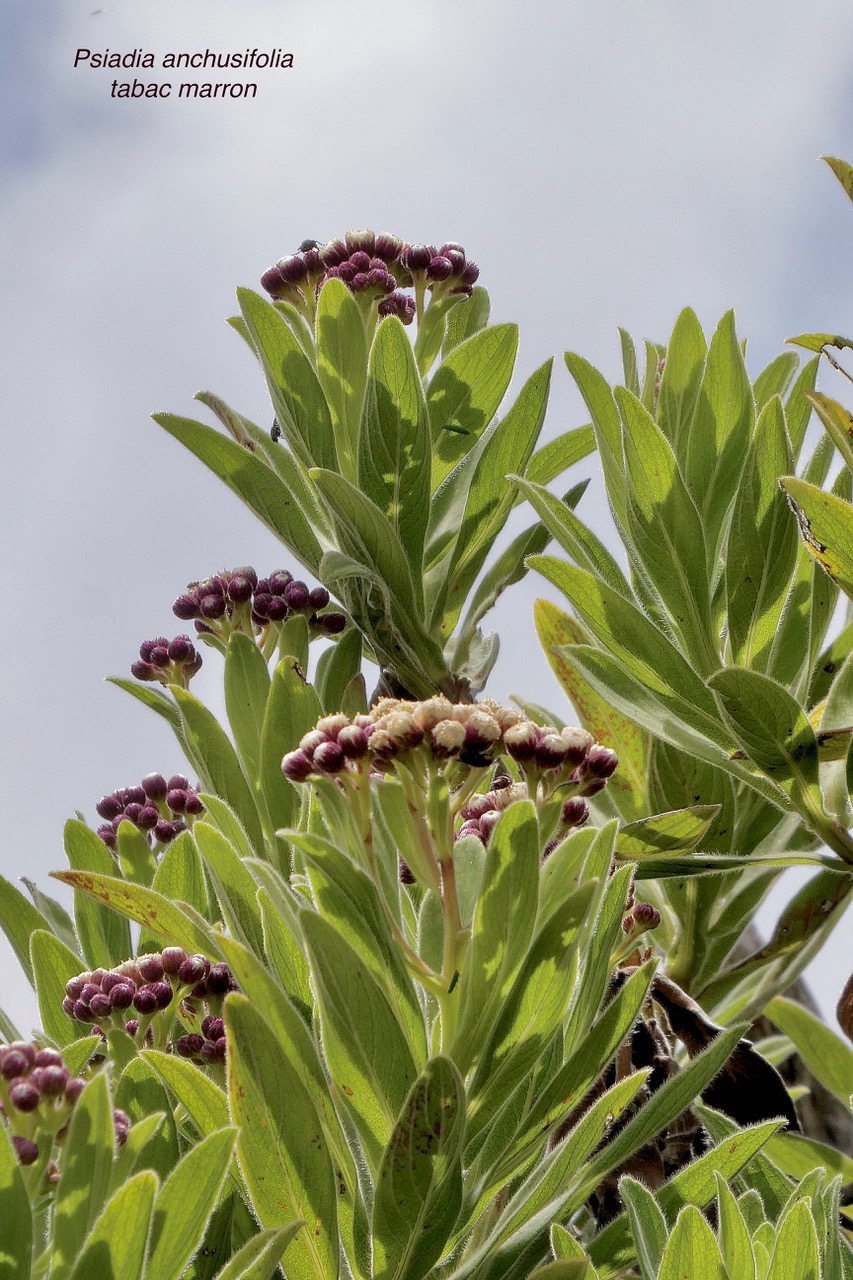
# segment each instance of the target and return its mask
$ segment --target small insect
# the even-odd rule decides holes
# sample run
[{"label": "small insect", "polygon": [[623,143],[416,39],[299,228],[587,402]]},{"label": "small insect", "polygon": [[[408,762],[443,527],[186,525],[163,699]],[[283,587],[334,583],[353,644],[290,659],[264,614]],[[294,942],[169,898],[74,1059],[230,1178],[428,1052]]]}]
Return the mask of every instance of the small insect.
[{"label": "small insect", "polygon": [[275,443],[279,443],[282,437],[282,431],[277,419],[275,417],[270,429],[270,434],[271,440]]},{"label": "small insect", "polygon": [[314,249],[319,249],[321,246],[321,242],[311,238],[307,238],[302,241],[297,249],[297,253],[304,253]]}]

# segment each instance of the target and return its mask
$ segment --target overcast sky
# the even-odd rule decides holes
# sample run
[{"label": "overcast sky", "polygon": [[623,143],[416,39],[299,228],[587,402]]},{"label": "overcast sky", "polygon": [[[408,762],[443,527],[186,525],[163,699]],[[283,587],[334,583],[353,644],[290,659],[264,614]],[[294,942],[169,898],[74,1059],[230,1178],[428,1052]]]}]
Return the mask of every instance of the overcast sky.
[{"label": "overcast sky", "polygon": [[[286,554],[225,489],[149,421],[152,410],[194,413],[193,392],[210,388],[262,423],[271,415],[253,361],[224,321],[234,308],[233,293],[307,236],[324,240],[351,227],[386,228],[409,240],[459,240],[479,263],[496,319],[520,322],[519,378],[551,354],[575,349],[617,377],[617,326],[663,341],[682,305],[691,304],[708,327],[733,305],[756,372],[793,331],[853,329],[853,212],[818,155],[853,156],[853,9],[847,0],[712,0],[553,0],[535,5],[496,0],[48,0],[4,0],[0,12],[0,243],[4,248],[2,323],[4,434],[2,700],[2,874],[38,878],[63,865],[62,824],[79,808],[92,820],[97,798],[154,770],[172,773],[183,763],[164,726],[102,678],[126,672],[142,639],[176,630],[169,606],[186,582],[225,566],[288,567]],[[236,51],[255,46],[292,52],[294,69],[259,71],[257,99],[213,102],[111,100],[112,79],[169,79],[167,73],[73,68],[76,51]],[[489,691],[500,698],[514,691],[564,710],[533,633],[529,610],[542,587],[531,579],[493,617],[504,645]],[[819,999],[830,1012],[850,967],[849,914],[811,977]],[[36,1021],[35,1004],[11,959],[0,983],[0,1003],[24,1030]],[[585,419],[559,363],[548,430],[554,433]],[[601,532],[607,523],[599,485],[592,485],[581,514]],[[211,660],[196,688],[214,698],[217,684]]]}]

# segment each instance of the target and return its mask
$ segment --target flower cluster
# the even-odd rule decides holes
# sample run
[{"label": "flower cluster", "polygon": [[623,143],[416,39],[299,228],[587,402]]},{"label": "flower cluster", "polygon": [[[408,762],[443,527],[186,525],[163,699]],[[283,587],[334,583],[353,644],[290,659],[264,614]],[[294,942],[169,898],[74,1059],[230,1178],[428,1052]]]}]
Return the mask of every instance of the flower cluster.
[{"label": "flower cluster", "polygon": [[116,848],[118,827],[122,821],[129,821],[145,835],[152,847],[165,845],[172,841],[204,807],[196,791],[184,776],[176,774],[167,780],[162,774],[155,773],[145,776],[138,786],[121,788],[101,798],[96,807],[97,814],[106,821],[96,832],[111,850]]},{"label": "flower cluster", "polygon": [[139,648],[139,659],[131,665],[131,674],[141,681],[161,683],[165,685],[174,684],[187,688],[190,681],[202,666],[202,659],[188,635],[181,635],[170,641],[163,636],[142,642]]},{"label": "flower cluster", "polygon": [[[461,809],[462,824],[456,832],[457,840],[470,835],[476,836],[486,845],[502,812],[512,803],[527,796],[527,787],[521,783],[514,783],[508,778],[500,778],[493,781],[492,788],[487,792],[474,795]],[[551,853],[569,829],[582,826],[588,821],[590,813],[588,803],[581,795],[573,795],[562,802],[559,834],[546,847],[545,856]]]},{"label": "flower cluster", "polygon": [[[12,1143],[20,1163],[25,1166],[35,1163],[39,1154],[38,1140],[41,1134],[62,1138],[74,1105],[87,1083],[82,1077],[72,1076],[60,1051],[23,1040],[0,1046],[0,1113],[9,1129]],[[126,1113],[116,1109],[113,1113],[116,1140],[119,1146],[126,1140],[130,1123]]]},{"label": "flower cluster", "polygon": [[174,1042],[174,1050],[179,1056],[193,1060],[201,1064],[208,1064],[225,1061],[226,1043],[224,1023],[222,1018],[209,1014],[202,1020],[200,1032],[194,1032],[183,1035]]},{"label": "flower cluster", "polygon": [[341,633],[347,621],[341,612],[324,612],[331,599],[325,587],[310,588],[285,570],[276,571],[265,578],[260,578],[252,567],[241,567],[230,571],[223,571],[193,584],[173,602],[173,613],[183,621],[193,620],[197,633],[212,635],[224,642],[235,629],[261,636],[271,624],[281,624],[297,614],[307,617],[312,636],[331,636]]},{"label": "flower cluster", "polygon": [[413,287],[419,296],[428,288],[434,300],[444,296],[470,296],[480,273],[476,263],[468,261],[464,249],[456,242],[447,242],[441,246],[409,244],[387,233],[376,234],[369,230],[347,232],[343,240],[334,239],[322,246],[306,241],[296,254],[281,259],[261,276],[262,287],[275,299],[287,301],[309,317],[317,294],[326,279],[340,278],[356,297],[367,302],[377,301],[380,316],[395,314],[406,324],[411,323],[416,311],[416,300],[402,290]]},{"label": "flower cluster", "polygon": [[661,914],[655,906],[646,902],[633,902],[633,890],[628,905],[629,909],[623,917],[622,924],[623,932],[631,938],[639,937],[643,933],[654,930],[661,924]]},{"label": "flower cluster", "polygon": [[[615,752],[594,743],[588,731],[574,727],[537,726],[518,711],[487,700],[473,704],[454,704],[440,695],[419,703],[384,698],[370,712],[351,719],[342,714],[324,717],[282,761],[282,771],[291,782],[303,782],[313,775],[338,775],[364,767],[384,773],[393,771],[396,760],[455,761],[476,768],[486,767],[502,755],[513,759],[528,782],[546,780],[548,790],[571,783],[580,797],[594,795],[606,785],[618,762]],[[493,810],[500,811],[500,801],[477,797],[477,806],[482,799]],[[579,809],[572,818],[563,815],[569,825],[585,820]],[[469,820],[482,821],[483,814],[470,811]]]},{"label": "flower cluster", "polygon": [[144,1041],[166,1043],[175,1015],[192,1028],[209,1015],[219,1016],[224,995],[237,988],[232,974],[225,962],[212,963],[201,954],[189,954],[181,947],[167,947],[162,952],[145,954],[121,964],[110,970],[98,969],[81,973],[67,982],[61,1009],[70,1017],[81,1023],[94,1024],[103,1031],[119,1028]]}]

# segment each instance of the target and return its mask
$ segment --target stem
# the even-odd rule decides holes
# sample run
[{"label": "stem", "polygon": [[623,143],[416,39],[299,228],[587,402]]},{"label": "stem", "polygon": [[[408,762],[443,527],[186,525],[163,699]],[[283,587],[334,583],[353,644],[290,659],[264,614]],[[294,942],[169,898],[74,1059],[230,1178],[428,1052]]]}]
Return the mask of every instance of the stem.
[{"label": "stem", "polygon": [[452,856],[439,862],[441,877],[441,900],[444,919],[444,940],[442,974],[443,989],[438,995],[441,1017],[441,1034],[442,1050],[446,1051],[453,1038],[458,1017],[460,997],[456,985],[462,960],[462,925],[456,883],[455,868]]}]

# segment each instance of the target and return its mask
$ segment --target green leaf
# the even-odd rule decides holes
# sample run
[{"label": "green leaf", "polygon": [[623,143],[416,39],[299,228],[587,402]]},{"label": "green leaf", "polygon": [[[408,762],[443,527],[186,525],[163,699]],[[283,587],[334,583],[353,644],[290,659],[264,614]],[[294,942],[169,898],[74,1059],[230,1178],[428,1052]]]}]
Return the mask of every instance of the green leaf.
[{"label": "green leaf", "polygon": [[141,924],[165,943],[185,947],[188,951],[217,955],[211,932],[204,927],[205,923],[186,904],[182,907],[152,889],[113,877],[84,872],[52,872],[51,876],[103,903],[124,916]]},{"label": "green leaf", "polygon": [[[184,831],[167,846],[158,865],[151,887],[165,898],[175,902],[185,902],[207,920],[211,915],[211,907],[208,897],[207,883],[201,858],[190,831]],[[147,941],[147,935],[143,934],[138,950],[142,950],[143,940]],[[152,949],[157,949],[158,940],[152,937]]]},{"label": "green leaf", "polygon": [[193,826],[193,837],[207,868],[226,923],[232,935],[242,941],[259,956],[264,954],[263,932],[257,900],[257,884],[230,842],[205,821],[196,821]]},{"label": "green leaf", "polygon": [[300,917],[319,1008],[323,1045],[330,1074],[358,1128],[369,1165],[376,1169],[405,1099],[418,1073],[405,1035],[383,993],[360,956],[332,925],[310,910],[302,910]]},{"label": "green leaf", "polygon": [[785,407],[788,430],[794,451],[795,457],[799,457],[811,417],[812,407],[807,397],[809,392],[814,389],[820,360],[818,355],[803,366],[786,401]]},{"label": "green leaf", "polygon": [[853,597],[853,507],[845,500],[793,476],[785,476],[779,482],[790,498],[804,543],[813,557],[848,596]]},{"label": "green leaf", "polygon": [[666,1222],[654,1196],[643,1183],[628,1175],[619,1180],[619,1194],[626,1209],[643,1280],[657,1280],[658,1271],[667,1241],[667,1227]]},{"label": "green leaf", "polygon": [[490,301],[488,293],[482,285],[476,285],[470,297],[457,302],[448,313],[447,318],[445,335],[442,347],[442,355],[446,357],[459,343],[483,329],[488,322],[490,310]]},{"label": "green leaf", "polygon": [[717,1189],[718,1221],[718,1233],[721,1252],[729,1280],[736,1276],[740,1280],[756,1280],[755,1262],[751,1245],[750,1232],[738,1203],[727,1182],[717,1172],[715,1176]]},{"label": "green leaf", "polygon": [[476,465],[442,591],[437,595],[432,614],[435,621],[441,621],[442,635],[450,635],[460,615],[464,601],[482,567],[490,549],[512,510],[516,494],[506,478],[510,473],[523,473],[534,449],[542,427],[548,400],[552,361],[547,361],[527,380],[514,403],[492,434]]},{"label": "green leaf", "polygon": [[157,1180],[153,1172],[143,1171],[121,1186],[107,1203],[94,1225],[77,1259],[70,1280],[130,1280],[142,1274],[153,1202],[157,1186]]},{"label": "green leaf", "polygon": [[566,504],[540,485],[536,485],[520,477],[509,476],[522,495],[528,499],[553,537],[578,566],[588,571],[628,600],[631,596],[631,589],[619,566],[604,545],[591,530],[586,527]]},{"label": "green leaf", "polygon": [[630,823],[621,828],[616,837],[615,853],[617,857],[626,860],[639,860],[651,856],[691,853],[701,842],[719,813],[719,805],[697,805],[691,807],[659,814]]},{"label": "green leaf", "polygon": [[680,1213],[663,1254],[658,1280],[728,1280],[719,1247],[709,1225],[700,1211],[688,1204]]},{"label": "green leaf", "polygon": [[526,557],[543,552],[550,539],[549,531],[538,521],[517,536],[493,563],[482,577],[471,597],[462,629],[463,638],[472,635],[477,625],[496,603],[506,588],[521,580],[526,574]]},{"label": "green leaf", "polygon": [[251,1238],[235,1253],[224,1267],[216,1273],[215,1280],[272,1280],[278,1263],[288,1245],[300,1228],[305,1225],[303,1221],[296,1221],[283,1228],[263,1230]]},{"label": "green leaf", "polygon": [[[723,731],[713,699],[703,682],[677,649],[638,607],[585,571],[548,556],[537,556],[530,559],[529,567],[539,571],[565,594],[583,621],[624,670],[654,694],[656,700],[675,713],[677,718],[723,746],[729,736]],[[572,650],[567,654],[574,663],[578,660],[578,650]]]},{"label": "green leaf", "polygon": [[658,398],[658,423],[677,454],[681,438],[689,435],[705,366],[706,344],[701,326],[694,312],[686,307],[677,318],[667,348]]},{"label": "green leaf", "polygon": [[726,555],[726,584],[729,634],[734,660],[739,664],[759,670],[766,670],[789,584],[796,565],[798,542],[785,498],[778,488],[778,477],[790,471],[793,463],[781,401],[774,397],[760,414],[745,463],[733,510]]},{"label": "green leaf", "polygon": [[372,1224],[374,1245],[373,1276],[380,1280],[421,1280],[440,1257],[450,1236],[462,1203],[462,1151],[465,1127],[465,1096],[462,1081],[452,1061],[439,1057],[431,1060],[415,1082],[401,1111],[381,1161],[377,1180]]},{"label": "green leaf", "polygon": [[224,679],[225,702],[228,720],[246,777],[254,791],[262,798],[263,794],[260,790],[260,763],[261,733],[271,682],[267,664],[253,638],[239,632],[233,632],[229,639],[225,658]]},{"label": "green leaf", "polygon": [[525,479],[531,483],[546,485],[564,473],[570,467],[593,451],[595,447],[595,436],[591,424],[568,430],[540,447],[532,456],[525,471]]},{"label": "green leaf", "polygon": [[853,201],[853,166],[843,160],[828,156],[823,156],[822,158],[829,166],[843,187],[849,198]]},{"label": "green leaf", "polygon": [[306,1220],[286,1249],[284,1267],[289,1280],[332,1280],[340,1274],[336,1203],[337,1189],[334,1171],[314,1105],[291,1062],[281,1054],[276,1043],[271,1040],[261,1013],[244,997],[231,994],[224,1003],[229,1045],[227,1064],[230,1104],[234,1123],[239,1124],[238,1159],[258,1217],[263,1227],[288,1227],[297,1217]]},{"label": "green leaf", "polygon": [[788,389],[799,367],[799,356],[794,352],[783,352],[770,361],[754,381],[752,388],[756,409],[759,413],[774,395],[784,396]]},{"label": "green leaf", "polygon": [[274,829],[295,826],[301,799],[295,787],[284,778],[281,772],[281,763],[284,755],[295,748],[303,735],[316,725],[322,711],[315,689],[309,684],[293,659],[285,659],[275,666],[262,729],[260,773],[263,793]]},{"label": "green leaf", "polygon": [[30,955],[30,938],[36,930],[48,930],[48,923],[22,892],[0,875],[0,924],[13,951],[25,973],[30,984],[34,986],[34,978]]},{"label": "green leaf", "polygon": [[792,1040],[804,1062],[815,1077],[846,1106],[853,1091],[853,1049],[827,1027],[823,1021],[797,1002],[777,995],[766,1007],[764,1015]]},{"label": "green leaf", "polygon": [[686,484],[699,509],[711,570],[716,564],[718,550],[731,502],[737,488],[753,428],[754,412],[753,395],[735,328],[734,314],[730,311],[721,320],[711,340],[695,413],[686,443],[686,454],[682,455]]},{"label": "green leaf", "polygon": [[329,407],[340,470],[348,479],[355,480],[359,430],[367,380],[368,347],[364,323],[357,302],[342,280],[327,279],[320,292],[317,305],[316,330],[318,376]]},{"label": "green leaf", "polygon": [[782,1172],[796,1181],[800,1181],[816,1171],[825,1171],[828,1176],[840,1176],[845,1186],[853,1180],[853,1157],[838,1148],[800,1134],[787,1132],[775,1135],[767,1145],[767,1155]]},{"label": "green leaf", "polygon": [[44,917],[51,932],[72,951],[79,954],[80,948],[74,926],[66,910],[59,902],[43,892],[34,881],[23,875],[20,880],[26,887],[37,909]]},{"label": "green leaf", "polygon": [[81,1094],[73,1110],[68,1136],[59,1160],[60,1174],[54,1216],[50,1280],[65,1280],[85,1238],[105,1202],[111,1175],[115,1142],[112,1108],[105,1073],[99,1073],[91,1079]]},{"label": "green leaf", "polygon": [[158,1112],[163,1114],[165,1120],[144,1150],[145,1166],[152,1169],[160,1178],[167,1178],[179,1159],[179,1140],[175,1120],[166,1090],[152,1067],[140,1057],[136,1056],[131,1058],[122,1071],[115,1093],[115,1103],[128,1114],[131,1122],[135,1124]]},{"label": "green leaf", "polygon": [[[814,407],[821,421],[847,467],[853,468],[853,415],[838,402],[815,391],[806,397]],[[847,344],[853,347],[853,343]]]},{"label": "green leaf", "polygon": [[[109,969],[131,956],[130,930],[127,921],[85,895],[75,892],[75,921],[81,948],[87,965],[92,969],[99,967]],[[115,874],[115,861],[103,841],[85,824],[76,820],[68,820],[64,830],[64,846],[69,865],[74,870],[87,871],[108,875]]]},{"label": "green leaf", "polygon": [[239,288],[237,295],[243,317],[263,368],[278,423],[289,446],[303,465],[336,468],[337,458],[331,415],[322,387],[312,364],[284,319],[270,303],[251,290]]},{"label": "green leaf", "polygon": [[81,972],[81,959],[51,933],[44,930],[36,930],[30,937],[30,954],[41,1021],[46,1033],[60,1048],[74,1040],[79,1034],[79,1026],[62,1011],[62,1002],[65,997],[65,988],[68,981]]},{"label": "green leaf", "polygon": [[565,353],[565,362],[583,397],[591,416],[598,452],[601,460],[607,491],[617,524],[621,528],[625,528],[625,484],[621,420],[610,388],[601,373],[581,357],[573,353]]},{"label": "green leaf", "polygon": [[597,1274],[581,1245],[569,1231],[559,1223],[554,1223],[551,1228],[551,1247],[556,1259],[561,1259],[581,1263],[587,1270],[578,1272],[579,1280],[598,1280]]},{"label": "green leaf", "polygon": [[638,399],[622,388],[617,388],[614,394],[623,421],[626,471],[626,518],[633,546],[681,637],[685,651],[701,671],[711,671],[720,665],[710,619],[709,587],[704,533],[699,514],[682,478],[670,443]]},{"label": "green leaf", "polygon": [[20,1165],[5,1124],[0,1126],[0,1203],[2,1207],[3,1232],[0,1241],[0,1280],[29,1280],[34,1240],[33,1216]]},{"label": "green leaf", "polygon": [[263,835],[257,807],[252,791],[243,773],[235,750],[213,713],[188,691],[176,686],[171,686],[173,694],[180,710],[190,758],[202,777],[204,788],[219,795],[230,805],[242,822],[256,850],[263,849]]},{"label": "green leaf", "polygon": [[525,801],[513,805],[501,816],[488,845],[482,885],[473,921],[471,942],[467,951],[459,986],[461,994],[458,1021],[451,1051],[454,1061],[461,1071],[466,1071],[473,1061],[485,1034],[493,1025],[497,1011],[503,1006],[527,952],[536,919],[539,869],[539,837],[535,812],[531,803]]},{"label": "green leaf", "polygon": [[[188,449],[228,486],[312,573],[318,573],[322,549],[311,523],[298,504],[293,492],[270,467],[253,452],[229,439],[213,428],[193,420],[159,412],[153,419]],[[129,691],[137,689],[129,682],[113,681]],[[140,692],[137,697],[147,700]]]},{"label": "green leaf", "polygon": [[362,653],[362,637],[355,628],[349,628],[336,643],[331,645],[319,656],[314,683],[324,714],[335,714],[341,711],[347,687],[352,679],[360,673]]},{"label": "green leaf", "polygon": [[147,835],[132,822],[122,818],[117,831],[117,858],[121,874],[126,880],[147,886],[152,882],[156,867],[156,860]]},{"label": "green leaf", "polygon": [[431,488],[433,492],[470,449],[493,419],[510,383],[518,346],[518,327],[512,324],[503,324],[484,329],[454,346],[431,379],[427,399],[432,434],[434,442]]},{"label": "green leaf", "polygon": [[809,1205],[804,1201],[798,1201],[785,1215],[779,1227],[769,1269],[765,1280],[821,1280],[821,1267],[816,1229]]},{"label": "green leaf", "polygon": [[153,1280],[179,1280],[201,1241],[226,1177],[235,1146],[237,1132],[232,1128],[225,1128],[206,1137],[197,1145],[191,1148],[170,1174],[158,1192],[154,1203],[147,1271]]},{"label": "green leaf", "polygon": [[840,335],[829,333],[808,333],[785,339],[788,344],[795,345],[813,352],[822,353],[825,347],[832,347],[840,350],[847,349],[853,349],[853,341]]},{"label": "green leaf", "polygon": [[152,1068],[183,1107],[202,1136],[206,1136],[226,1127],[229,1122],[228,1106],[222,1090],[201,1068],[182,1058],[156,1050],[142,1049],[139,1056]]},{"label": "green leaf", "polygon": [[804,710],[779,683],[764,675],[743,669],[727,668],[716,673],[708,682],[711,689],[717,694],[722,712],[747,755],[759,768],[782,785],[795,785],[804,792],[818,786],[818,749],[815,735]]},{"label": "green leaf", "polygon": [[394,315],[381,321],[371,348],[365,405],[358,448],[358,483],[363,494],[374,503],[392,525],[406,553],[413,576],[418,580],[422,570],[424,541],[429,517],[431,450],[429,419],[423,389],[411,346],[401,321]]}]

